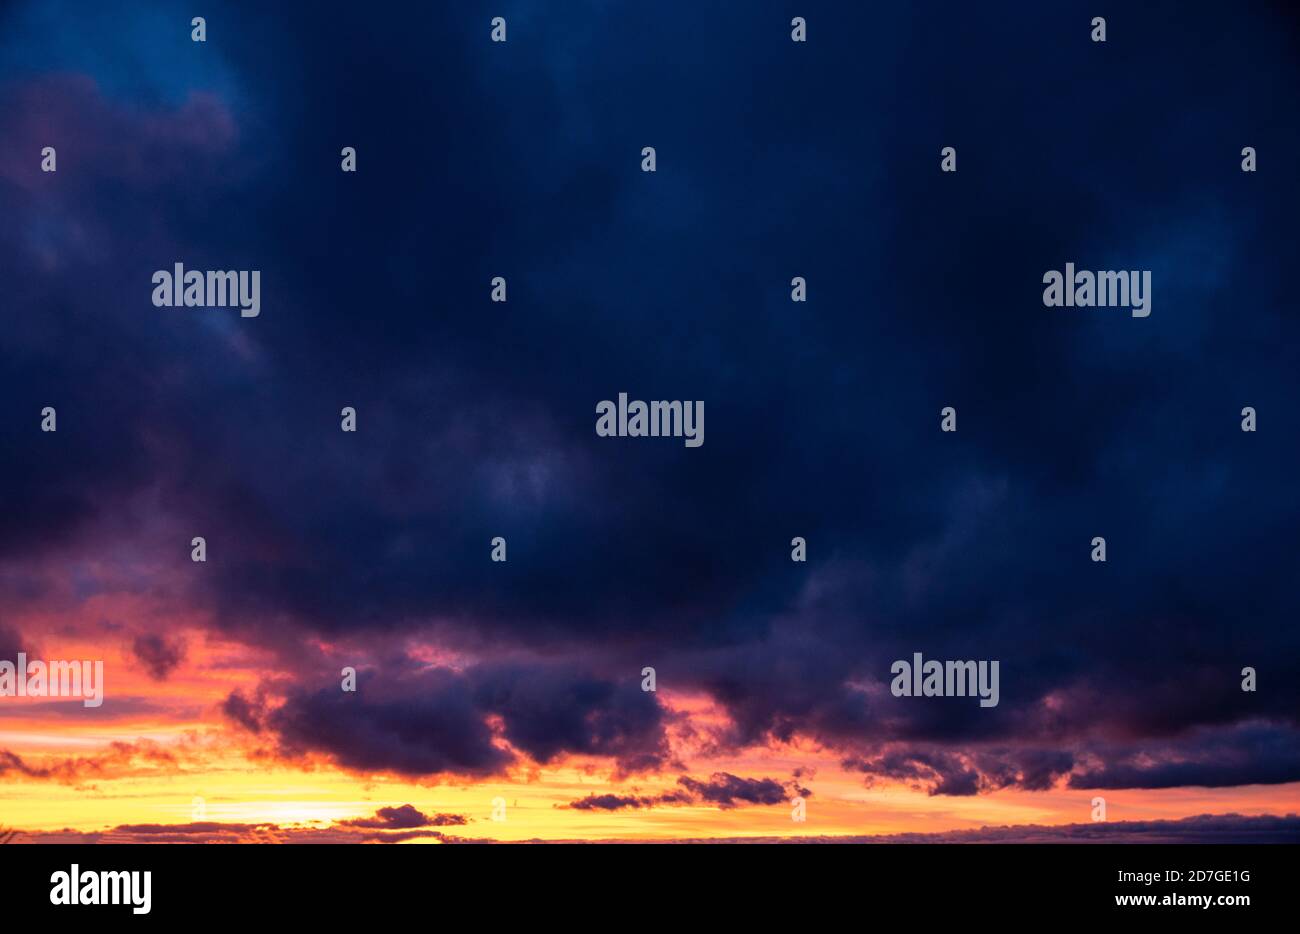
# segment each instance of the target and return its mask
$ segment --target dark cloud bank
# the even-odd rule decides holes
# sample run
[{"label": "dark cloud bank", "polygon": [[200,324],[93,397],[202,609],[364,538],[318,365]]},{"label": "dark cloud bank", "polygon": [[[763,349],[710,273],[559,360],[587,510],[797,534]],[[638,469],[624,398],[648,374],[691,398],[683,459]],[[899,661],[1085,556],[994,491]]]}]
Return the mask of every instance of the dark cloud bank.
[{"label": "dark cloud bank", "polygon": [[[492,737],[492,720],[517,753],[542,764],[573,753],[606,758],[619,776],[671,768],[665,707],[638,689],[641,667],[655,666],[661,690],[703,692],[729,715],[717,749],[808,737],[872,780],[901,780],[946,796],[999,789],[1216,787],[1300,781],[1300,596],[1294,586],[1300,511],[1293,241],[1300,182],[1284,154],[1300,151],[1294,108],[1294,14],[1279,6],[1240,13],[1231,32],[1184,4],[1126,9],[1104,48],[1087,42],[1074,12],[1030,3],[1006,18],[959,7],[943,31],[924,28],[924,10],[845,8],[815,24],[817,48],[789,43],[782,3],[754,3],[726,18],[727,42],[649,5],[572,4],[512,25],[508,54],[490,54],[477,12],[414,4],[389,18],[340,4],[328,16],[290,17],[269,4],[230,3],[203,56],[168,57],[154,21],[87,12],[97,48],[53,41],[28,3],[1,13],[0,135],[25,154],[58,145],[60,173],[42,177],[35,156],[0,164],[0,273],[10,325],[2,329],[0,595],[16,608],[39,602],[42,565],[104,560],[122,590],[179,593],[211,614],[216,633],[273,650],[278,668],[264,698],[232,694],[224,711],[287,756],[324,753],[346,768],[422,777],[499,774],[515,760]],[[1066,262],[1153,270],[1152,316],[1041,306],[1041,274]],[[262,269],[262,315],[150,306],[150,273],[180,260],[193,268]],[[707,443],[595,437],[594,405],[623,390],[637,397],[706,400]],[[1001,660],[1001,704],[889,696],[889,663],[911,655]],[[337,666],[302,648],[315,640],[375,648],[422,638],[479,659],[461,670],[380,663],[355,697],[337,691]],[[156,679],[182,659],[177,643],[141,635],[133,651]],[[959,173],[939,176],[940,146],[958,146]],[[360,172],[338,172],[339,146],[358,147]],[[188,537],[208,538],[208,564],[188,562]],[[1238,172],[1239,148],[1259,149],[1261,172]],[[43,405],[59,407],[58,433],[36,431]],[[509,303],[487,301],[493,275],[509,278]],[[658,147],[659,172],[638,172],[641,146]],[[359,432],[339,432],[340,406],[357,407]],[[958,407],[958,433],[937,430],[942,406]],[[789,302],[791,276],[808,278],[809,302]],[[1242,405],[1261,413],[1258,433],[1238,430]],[[508,563],[487,560],[494,535],[509,539]],[[791,536],[808,539],[808,563],[789,561]],[[1108,538],[1109,562],[1091,563],[1088,542]],[[1259,691],[1239,690],[1245,665],[1259,669]]]}]

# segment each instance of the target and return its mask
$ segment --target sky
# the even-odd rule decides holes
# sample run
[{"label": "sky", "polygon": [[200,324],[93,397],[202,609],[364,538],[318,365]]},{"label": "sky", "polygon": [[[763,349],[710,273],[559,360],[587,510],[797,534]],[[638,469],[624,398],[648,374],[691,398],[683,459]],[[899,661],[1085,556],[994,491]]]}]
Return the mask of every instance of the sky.
[{"label": "sky", "polygon": [[[1081,3],[533,2],[280,5],[0,2],[0,659],[101,659],[105,701],[0,696],[0,821],[27,841],[248,840],[372,841],[806,839],[1300,839],[1300,597],[1297,592],[1300,329],[1295,292],[1300,18],[1286,3],[1153,3],[1102,11]],[[704,402],[705,442],[597,435],[596,404],[619,397]],[[154,306],[152,275],[174,267],[260,271],[260,310]],[[893,696],[891,663],[913,658],[998,661],[1001,699]],[[1045,271],[1150,270],[1151,310],[1044,307]],[[491,42],[491,17],[506,18],[507,42]],[[806,18],[807,42],[791,42],[792,17]],[[192,16],[206,17],[206,42],[191,41]],[[1106,42],[1089,39],[1097,14],[1107,15]]]}]

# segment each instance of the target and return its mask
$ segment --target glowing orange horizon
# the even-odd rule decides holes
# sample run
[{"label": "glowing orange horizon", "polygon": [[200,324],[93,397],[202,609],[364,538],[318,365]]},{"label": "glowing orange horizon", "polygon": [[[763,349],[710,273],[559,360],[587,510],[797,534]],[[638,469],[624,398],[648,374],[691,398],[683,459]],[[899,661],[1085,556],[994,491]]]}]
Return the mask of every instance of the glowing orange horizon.
[{"label": "glowing orange horizon", "polygon": [[[613,779],[609,763],[575,756],[553,763],[520,765],[505,776],[470,780],[451,776],[422,781],[391,775],[356,775],[317,756],[295,763],[275,758],[263,738],[236,730],[218,710],[230,690],[256,688],[262,654],[233,643],[221,643],[194,631],[187,659],[162,682],[149,677],[124,646],[108,641],[42,637],[40,657],[105,659],[109,697],[101,711],[82,714],[79,700],[0,699],[0,748],[19,758],[31,775],[9,770],[0,791],[5,825],[33,834],[58,831],[101,832],[123,825],[214,822],[315,828],[373,815],[377,808],[410,804],[426,813],[462,814],[468,822],[444,830],[467,839],[659,840],[708,837],[786,837],[936,833],[1004,825],[1062,825],[1088,822],[1096,792],[1059,787],[1041,792],[1010,790],[964,797],[934,796],[900,782],[865,783],[862,774],[843,767],[837,754],[800,743],[748,750],[737,755],[710,755],[690,732],[674,736],[674,751],[690,776],[724,772],[744,778],[797,779],[809,791],[803,823],[793,820],[790,803],[720,808],[707,802],[608,810],[578,810],[568,805],[590,795],[652,796],[675,790],[678,772]],[[1110,821],[1167,820],[1202,814],[1282,815],[1300,809],[1299,783],[1275,786],[1104,791]],[[694,728],[725,722],[725,715],[704,696],[663,691],[659,700],[672,712],[687,715]],[[491,819],[497,799],[505,799],[504,820]]]}]

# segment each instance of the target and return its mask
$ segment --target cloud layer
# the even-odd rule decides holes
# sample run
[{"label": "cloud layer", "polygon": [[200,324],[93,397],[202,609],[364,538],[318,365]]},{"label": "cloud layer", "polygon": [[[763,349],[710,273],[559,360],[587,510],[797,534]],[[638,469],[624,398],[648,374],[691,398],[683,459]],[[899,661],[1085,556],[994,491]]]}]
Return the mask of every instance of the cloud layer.
[{"label": "cloud layer", "polygon": [[[923,11],[847,9],[819,17],[807,48],[789,42],[781,3],[754,3],[720,23],[685,25],[654,7],[576,3],[535,18],[515,3],[508,46],[490,49],[478,13],[413,4],[400,15],[346,7],[291,21],[266,4],[238,3],[209,20],[210,42],[174,53],[180,7],[100,21],[95,44],[62,41],[30,2],[0,13],[0,273],[10,325],[0,330],[0,481],[8,503],[0,532],[0,655],[104,632],[71,631],[57,620],[108,596],[148,601],[152,611],[106,620],[148,680],[172,683],[218,638],[260,660],[260,685],[233,688],[220,706],[220,727],[277,759],[416,780],[480,779],[581,758],[602,766],[611,787],[570,807],[629,810],[682,800],[727,807],[786,801],[788,785],[684,764],[678,743],[728,756],[799,741],[862,775],[948,797],[1012,790],[1220,787],[1300,782],[1300,599],[1294,586],[1300,518],[1291,252],[1300,184],[1284,154],[1300,151],[1294,108],[1293,12],[1242,12],[1236,39],[1203,32],[1194,13],[1127,10],[1104,48],[1092,47],[1073,16],[1029,4],[1012,18],[958,9],[941,32],[923,28]],[[1152,317],[1041,306],[1041,274],[1066,262],[1154,271]],[[625,390],[635,397],[705,400],[710,425],[705,447],[595,436],[594,405]],[[262,315],[150,305],[150,273],[178,262],[193,268],[262,270]],[[891,696],[889,663],[919,651],[932,658],[1001,660],[1002,703]],[[0,752],[0,774],[72,782],[136,768],[158,749],[129,746],[55,764]],[[677,789],[641,797],[624,780],[661,772]],[[1257,146],[1262,172],[1240,173],[1237,150]],[[939,176],[942,145],[958,146],[959,173]],[[641,146],[658,147],[659,171],[639,172]],[[60,171],[40,173],[38,152],[56,145]],[[341,146],[357,147],[359,172],[339,172]],[[1238,430],[1243,405],[1261,413],[1258,433]],[[1107,536],[1108,563],[1088,560],[1092,536]],[[495,275],[508,277],[509,303],[488,301]],[[793,275],[808,278],[808,303],[789,302]],[[946,405],[959,409],[957,434],[937,430]],[[359,670],[357,693],[338,689],[343,665]],[[488,560],[493,536],[509,540],[508,562]],[[703,699],[715,716],[693,719],[682,698]],[[339,431],[342,406],[357,408],[358,432]],[[43,406],[58,409],[58,432],[38,430]],[[398,813],[376,830],[426,829]],[[794,535],[808,540],[808,563],[789,560]],[[208,562],[189,561],[194,535],[207,538]],[[655,667],[659,693],[641,691],[643,667]],[[1243,667],[1258,669],[1258,691],[1241,691]],[[183,609],[190,642],[167,623]]]}]

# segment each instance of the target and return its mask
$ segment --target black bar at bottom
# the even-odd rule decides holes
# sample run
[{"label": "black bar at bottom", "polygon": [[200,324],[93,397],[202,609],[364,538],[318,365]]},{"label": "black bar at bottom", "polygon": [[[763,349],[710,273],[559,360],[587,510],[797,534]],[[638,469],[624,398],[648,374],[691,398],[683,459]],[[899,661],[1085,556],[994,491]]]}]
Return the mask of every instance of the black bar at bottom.
[{"label": "black bar at bottom", "polygon": [[[453,924],[448,908],[463,912],[455,926],[517,922],[532,924],[670,923],[683,918],[771,924],[777,918],[816,923],[843,912],[873,926],[883,920],[1054,921],[1079,917],[1183,922],[1196,916],[1222,925],[1273,915],[1295,905],[1295,845],[827,845],[703,845],[183,846],[0,846],[0,911],[7,922],[30,916],[134,924],[257,920],[397,923],[426,911],[431,927]],[[52,898],[70,901],[74,867],[81,894],[119,904],[53,904]],[[104,872],[149,872],[147,914],[141,876],[104,878]]]}]

